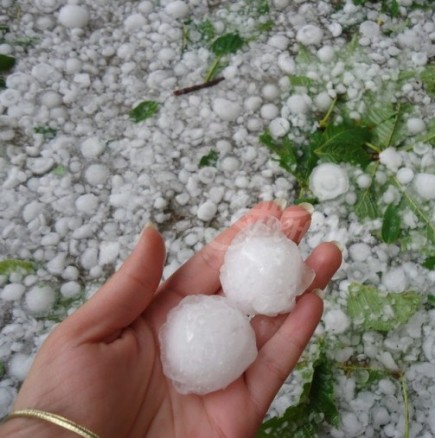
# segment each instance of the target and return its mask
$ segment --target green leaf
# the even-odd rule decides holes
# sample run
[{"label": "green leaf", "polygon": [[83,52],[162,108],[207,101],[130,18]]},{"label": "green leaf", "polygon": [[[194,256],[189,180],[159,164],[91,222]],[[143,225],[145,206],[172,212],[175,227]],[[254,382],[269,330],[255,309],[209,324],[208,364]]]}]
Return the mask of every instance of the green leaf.
[{"label": "green leaf", "polygon": [[431,64],[426,67],[420,75],[420,78],[423,83],[426,90],[428,94],[433,95],[435,95],[435,64]]},{"label": "green leaf", "polygon": [[1,54],[0,55],[0,72],[7,72],[13,68],[16,62],[15,58],[7,55]]},{"label": "green leaf", "polygon": [[309,197],[302,197],[294,199],[293,203],[294,205],[298,205],[302,203],[309,203],[313,205],[319,204],[319,200],[317,198]]},{"label": "green leaf", "polygon": [[375,196],[373,192],[371,187],[364,191],[359,194],[357,201],[354,208],[355,212],[360,219],[370,218],[371,219],[375,219],[379,216],[379,212]]},{"label": "green leaf", "polygon": [[220,57],[229,54],[235,53],[244,45],[246,41],[237,33],[229,33],[217,38],[211,45],[210,49],[216,56]]},{"label": "green leaf", "polygon": [[391,0],[390,13],[393,18],[398,17],[400,13],[399,5],[397,1],[398,0]]},{"label": "green leaf", "polygon": [[324,131],[319,130],[311,136],[311,143],[316,155],[328,161],[337,163],[346,162],[353,164],[359,164],[364,168],[368,166],[372,160],[370,155],[365,146],[370,140],[372,135],[370,131],[367,127],[357,126],[353,125],[348,122],[344,122],[338,125],[328,125]]},{"label": "green leaf", "polygon": [[337,427],[339,423],[339,413],[335,403],[334,386],[334,378],[333,365],[331,361],[327,359],[323,349],[321,349],[318,356],[310,366],[304,370],[303,376],[305,381],[302,390],[298,404],[289,407],[281,417],[274,417],[264,422],[257,434],[257,438],[269,437],[284,438],[313,438],[324,420],[333,426]]},{"label": "green leaf", "polygon": [[258,32],[262,33],[266,33],[272,30],[275,25],[275,24],[272,20],[268,20],[264,22],[258,24],[257,27]]},{"label": "green leaf", "polygon": [[348,374],[352,373],[352,376],[355,381],[358,390],[370,389],[373,384],[384,378],[392,376],[389,370],[378,369],[365,366],[349,364],[344,365],[339,367]]},{"label": "green leaf", "polygon": [[55,167],[54,168],[51,172],[54,175],[60,177],[64,176],[66,173],[66,167],[60,164]]},{"label": "green leaf", "polygon": [[353,320],[356,325],[360,325],[365,330],[373,330],[386,332],[395,328],[402,324],[406,323],[413,314],[417,311],[420,306],[422,301],[421,296],[414,292],[410,291],[399,293],[389,293],[383,294],[374,287],[357,283],[352,283],[349,287],[349,295],[347,301],[347,314]]},{"label": "green leaf", "polygon": [[35,127],[34,130],[35,133],[43,135],[45,139],[50,140],[54,138],[57,134],[58,130],[50,127],[42,126],[37,126],[39,127]]},{"label": "green leaf", "polygon": [[410,209],[420,220],[424,224],[426,237],[430,242],[435,243],[435,224],[432,220],[432,218],[428,215],[408,192],[404,186],[398,181],[397,177],[393,176],[391,180],[396,187],[401,191],[402,195],[402,200]]},{"label": "green leaf", "polygon": [[318,62],[316,56],[311,53],[305,46],[299,45],[298,50],[298,54],[297,54],[295,59],[296,63],[296,65],[309,65]]},{"label": "green leaf", "polygon": [[403,125],[403,113],[404,105],[394,105],[390,103],[386,103],[381,106],[370,99],[367,103],[369,109],[365,121],[372,130],[374,139],[372,140],[381,151],[391,146],[397,146],[402,139],[402,134],[401,129]]},{"label": "green leaf", "polygon": [[426,268],[427,269],[431,270],[435,270],[435,256],[431,256],[429,257],[428,257],[423,261],[422,266]]},{"label": "green leaf", "polygon": [[270,8],[268,0],[249,0],[247,1],[248,11],[249,15],[253,16],[257,18],[263,16],[268,15],[270,11]]},{"label": "green leaf", "polygon": [[3,362],[0,362],[0,378],[2,378],[4,376],[5,372],[5,366]]},{"label": "green leaf", "polygon": [[280,143],[273,138],[268,130],[266,130],[260,135],[259,139],[260,143],[261,143],[267,147],[278,156],[278,161],[281,167],[286,170],[290,173],[293,173],[298,161],[293,143],[286,136]]},{"label": "green leaf", "polygon": [[314,80],[306,76],[296,75],[290,75],[289,78],[290,82],[293,87],[309,87],[316,83],[315,82]]},{"label": "green leaf", "polygon": [[132,109],[129,113],[129,117],[136,123],[141,122],[151,117],[156,114],[159,108],[159,104],[154,101],[145,100]]},{"label": "green leaf", "polygon": [[210,150],[206,155],[202,156],[199,162],[199,167],[214,166],[216,166],[218,158],[219,158],[219,153],[215,150]]},{"label": "green leaf", "polygon": [[381,233],[382,240],[386,243],[391,244],[397,241],[401,233],[401,221],[398,207],[394,206],[393,204],[389,204],[384,213],[382,226]]},{"label": "green leaf", "polygon": [[435,295],[428,295],[427,300],[428,305],[432,308],[435,308]]},{"label": "green leaf", "polygon": [[0,262],[0,275],[8,275],[14,272],[23,271],[27,273],[33,272],[35,270],[35,266],[33,262],[23,260],[15,259],[6,259],[1,261]]},{"label": "green leaf", "polygon": [[214,38],[216,33],[213,23],[209,20],[208,19],[202,22],[201,22],[197,25],[197,29],[201,36],[204,41],[210,41]]},{"label": "green leaf", "polygon": [[426,132],[422,135],[421,135],[416,139],[418,143],[419,142],[431,144],[433,146],[435,146],[435,118],[433,119],[432,119],[428,122]]}]

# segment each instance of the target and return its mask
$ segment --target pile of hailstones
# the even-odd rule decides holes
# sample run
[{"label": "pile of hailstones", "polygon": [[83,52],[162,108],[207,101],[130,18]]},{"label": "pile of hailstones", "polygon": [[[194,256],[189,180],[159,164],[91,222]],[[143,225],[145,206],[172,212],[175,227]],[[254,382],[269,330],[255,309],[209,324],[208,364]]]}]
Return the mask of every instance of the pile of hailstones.
[{"label": "pile of hailstones", "polygon": [[250,322],[250,317],[259,314],[271,316],[291,311],[295,304],[297,298],[314,280],[314,271],[303,262],[298,246],[284,235],[281,230],[280,222],[273,217],[263,221],[256,222],[238,233],[227,250],[220,273],[220,278],[223,295],[190,295],[183,299],[169,314],[159,333],[163,370],[166,376],[171,379],[176,390],[183,394],[193,393],[204,394],[224,388],[241,376],[244,372],[256,359],[257,351],[255,334]]}]

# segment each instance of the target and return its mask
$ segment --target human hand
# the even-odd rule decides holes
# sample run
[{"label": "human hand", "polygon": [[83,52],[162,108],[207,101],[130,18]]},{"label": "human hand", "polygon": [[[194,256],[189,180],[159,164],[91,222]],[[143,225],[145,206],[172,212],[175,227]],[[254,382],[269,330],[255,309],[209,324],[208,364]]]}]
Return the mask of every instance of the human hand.
[{"label": "human hand", "polygon": [[[316,271],[315,280],[290,314],[273,317],[256,316],[252,321],[256,336],[259,353],[255,361],[242,376],[225,389],[201,396],[192,394],[184,395],[177,393],[162,371],[158,339],[158,330],[165,320],[168,312],[187,294],[214,294],[220,292],[219,271],[227,247],[237,232],[249,223],[272,216],[281,220],[283,232],[296,243],[300,241],[310,224],[310,213],[298,205],[282,211],[275,202],[261,203],[195,255],[165,282],[160,284],[165,256],[164,244],[160,235],[153,227],[146,228],[133,252],[123,265],[91,299],[53,331],[41,348],[14,404],[13,410],[33,408],[59,414],[90,429],[102,437],[232,437],[237,438],[254,436],[274,396],[297,362],[319,321],[323,310],[322,299],[310,292],[317,288],[324,288],[341,263],[341,251],[332,243],[321,243],[305,261]],[[69,437],[70,433],[50,424],[35,419],[17,418],[0,427],[0,435],[19,437]]]}]

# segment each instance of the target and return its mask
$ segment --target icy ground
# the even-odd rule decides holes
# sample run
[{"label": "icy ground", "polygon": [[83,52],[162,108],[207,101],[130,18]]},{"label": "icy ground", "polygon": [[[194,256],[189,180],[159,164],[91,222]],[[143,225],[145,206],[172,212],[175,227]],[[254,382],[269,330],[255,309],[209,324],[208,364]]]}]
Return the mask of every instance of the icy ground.
[{"label": "icy ground", "polygon": [[[298,141],[316,128],[316,113],[326,113],[337,94],[344,96],[349,116],[357,121],[364,109],[362,93],[369,90],[389,103],[398,93],[412,104],[404,129],[410,148],[386,150],[380,155],[376,183],[382,185],[393,174],[434,223],[435,176],[434,149],[428,142],[410,140],[429,131],[435,112],[435,105],[417,76],[435,57],[435,14],[431,0],[384,1],[399,8],[393,13],[381,10],[380,2],[327,0],[323,1],[271,0],[269,14],[254,6],[261,1],[194,1],[0,0],[0,54],[14,57],[17,65],[4,76],[6,89],[0,91],[0,260],[18,259],[33,262],[23,270],[4,266],[0,281],[0,417],[6,414],[39,346],[52,327],[85,300],[127,256],[144,224],[152,220],[164,234],[168,250],[166,276],[233,220],[258,201],[279,198],[291,202],[299,196],[296,180],[274,162],[270,151],[259,143],[259,136],[267,127],[274,138],[290,137]],[[355,166],[347,164],[312,177],[310,187],[319,200],[311,229],[301,247],[305,255],[322,240],[338,240],[345,248],[343,266],[328,293],[324,320],[318,332],[336,346],[329,353],[340,363],[356,358],[403,376],[408,389],[410,437],[435,437],[435,310],[426,298],[434,290],[435,274],[421,265],[428,253],[427,240],[417,232],[419,219],[411,209],[403,213],[402,221],[409,231],[408,248],[379,240],[380,219],[361,221],[354,215],[355,187],[368,187],[371,178]],[[340,427],[323,426],[321,437],[402,437],[407,427],[401,384],[387,376],[361,389],[352,373],[337,372],[336,396],[341,416]],[[424,302],[408,322],[387,333],[354,330],[345,305],[351,281],[364,282],[386,292],[418,291]],[[240,50],[224,59],[223,80],[216,86],[174,97],[173,90],[202,83],[215,57],[208,48],[206,28],[194,27],[209,19],[217,35],[238,31],[248,41]],[[301,389],[290,379],[274,402],[269,415],[281,415]],[[159,102],[158,112],[146,120],[135,124],[128,112],[143,100]],[[399,198],[398,187],[383,185],[381,201],[384,207]],[[314,85],[291,83],[289,76],[308,76]]]}]

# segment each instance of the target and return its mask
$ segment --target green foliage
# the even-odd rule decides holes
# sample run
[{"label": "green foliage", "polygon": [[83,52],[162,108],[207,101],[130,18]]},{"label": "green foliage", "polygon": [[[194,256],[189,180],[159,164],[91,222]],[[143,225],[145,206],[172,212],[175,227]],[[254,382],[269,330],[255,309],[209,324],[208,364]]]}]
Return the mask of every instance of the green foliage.
[{"label": "green foliage", "polygon": [[292,174],[294,172],[298,162],[295,147],[293,143],[286,137],[281,143],[274,139],[268,130],[266,130],[260,135],[259,139],[260,143],[261,143],[267,147],[278,156],[278,161],[280,166]]},{"label": "green foliage", "polygon": [[237,32],[224,34],[213,41],[209,48],[216,56],[207,73],[205,77],[205,82],[211,81],[217,74],[221,70],[222,66],[221,61],[224,56],[236,53],[246,42]]},{"label": "green foliage", "polygon": [[427,298],[427,303],[431,308],[435,308],[435,295],[429,295]]},{"label": "green foliage", "polygon": [[412,315],[417,311],[420,306],[422,301],[421,296],[414,292],[408,291],[401,293],[387,293],[383,294],[374,287],[357,283],[352,283],[349,287],[349,294],[347,302],[347,314],[353,320],[355,324],[360,326],[365,330],[374,330],[384,332],[391,330],[407,322]]},{"label": "green foliage", "polygon": [[233,33],[228,33],[217,38],[213,42],[210,46],[210,49],[216,56],[221,57],[225,55],[232,54],[236,53],[246,42],[237,32]]},{"label": "green foliage", "polygon": [[215,28],[213,24],[210,20],[207,19],[202,22],[198,23],[196,27],[201,36],[204,41],[208,42],[214,39],[216,34]]},{"label": "green foliage", "polygon": [[129,113],[129,117],[136,123],[141,122],[151,117],[156,114],[159,108],[159,104],[154,101],[145,100],[133,108]]},{"label": "green foliage", "polygon": [[202,156],[199,162],[199,167],[214,166],[216,166],[219,157],[219,153],[215,150],[211,149],[206,155]]},{"label": "green foliage", "polygon": [[431,270],[435,270],[435,256],[429,256],[431,257],[427,257],[421,265],[427,269]]},{"label": "green foliage", "polygon": [[382,238],[384,242],[390,244],[395,243],[398,239],[401,233],[401,219],[399,213],[399,208],[393,204],[389,204],[384,213],[382,226],[381,233]]},{"label": "green foliage", "polygon": [[[381,0],[381,11],[390,15],[395,18],[398,17],[400,12],[399,7],[399,3],[395,0]],[[353,0],[354,5],[360,5],[364,6],[368,3],[375,3],[378,1],[374,0]]]},{"label": "green foliage", "polygon": [[46,140],[50,140],[54,138],[57,134],[58,130],[47,126],[37,126],[39,127],[35,127],[34,130],[35,133],[43,135]]},{"label": "green foliage", "polygon": [[367,150],[366,145],[371,139],[372,135],[370,131],[367,127],[357,126],[347,121],[337,125],[330,124],[323,130],[319,130],[311,136],[311,144],[314,151],[317,156],[331,162],[339,163],[344,162],[360,165],[365,169],[371,161],[371,156]]},{"label": "green foliage", "polygon": [[297,65],[310,65],[314,63],[318,62],[318,60],[315,55],[314,55],[304,46],[300,45],[298,48],[298,53],[296,56],[295,60]]},{"label": "green foliage", "polygon": [[371,156],[368,152],[365,146],[371,137],[370,130],[365,127],[357,126],[347,121],[337,125],[327,125],[326,129],[319,129],[311,135],[309,144],[298,148],[287,136],[281,141],[275,140],[267,130],[260,135],[259,141],[277,155],[277,160],[282,168],[293,174],[302,188],[307,188],[310,174],[319,161],[319,158],[336,163],[347,162],[354,164],[358,164],[365,168],[371,161]]},{"label": "green foliage", "polygon": [[0,55],[0,73],[4,73],[10,71],[14,66],[16,62],[15,58],[7,55],[1,54]]},{"label": "green foliage", "polygon": [[53,169],[51,173],[56,176],[61,177],[65,175],[67,170],[66,171],[66,167],[60,164],[53,168]]},{"label": "green foliage", "polygon": [[262,33],[266,33],[272,30],[275,24],[272,20],[267,20],[267,21],[259,23],[257,26],[257,28],[258,32]]},{"label": "green foliage", "polygon": [[400,183],[396,177],[391,178],[392,183],[399,189],[402,195],[402,204],[406,206],[419,218],[421,222],[424,227],[425,236],[429,242],[435,243],[435,223],[431,219],[426,213],[421,206],[416,203],[413,197],[409,194],[404,186]]},{"label": "green foliage", "polygon": [[257,434],[257,438],[271,437],[278,438],[313,438],[323,421],[325,421],[334,426],[338,426],[339,422],[339,413],[335,402],[334,389],[334,382],[333,363],[326,356],[322,348],[317,357],[309,367],[304,370],[304,382],[301,395],[297,404],[288,408],[281,417],[274,417],[264,422]]},{"label": "green foliage", "polygon": [[314,80],[306,76],[300,75],[290,75],[289,78],[290,82],[293,87],[308,87],[312,86],[315,82]]},{"label": "green foliage", "polygon": [[268,15],[270,11],[270,8],[268,0],[249,0],[248,4],[250,5],[254,13],[254,15],[260,16],[264,15]]},{"label": "green foliage", "polygon": [[318,204],[319,202],[320,201],[316,198],[312,197],[302,197],[294,199],[293,204],[298,205],[302,203],[308,203],[314,205]]},{"label": "green foliage", "polygon": [[21,271],[23,272],[30,273],[34,271],[35,267],[34,263],[29,261],[17,259],[6,259],[1,261],[0,262],[0,275],[8,275],[12,273]]},{"label": "green foliage", "polygon": [[424,71],[420,74],[420,79],[421,79],[428,94],[435,96],[435,64],[431,64],[426,67]]},{"label": "green foliage", "polygon": [[368,188],[358,194],[357,202],[355,205],[354,210],[357,216],[361,219],[369,218],[372,219],[376,219],[379,215],[379,207],[378,209],[376,194],[374,190],[373,183]]},{"label": "green foliage", "polygon": [[404,105],[395,105],[388,102],[387,103],[377,104],[372,98],[367,101],[368,110],[364,122],[373,131],[373,139],[372,141],[377,147],[381,151],[391,146],[397,145],[403,138],[402,128],[403,126],[403,114],[405,107]]},{"label": "green foliage", "polygon": [[386,370],[381,369],[366,367],[361,367],[349,365],[341,367],[345,372],[349,373],[351,372],[356,384],[357,389],[360,390],[369,389],[372,385],[376,383],[380,380],[384,378],[389,376],[391,374]]},{"label": "green foliage", "polygon": [[3,362],[0,362],[0,379],[4,376],[5,372],[5,366]]},{"label": "green foliage", "polygon": [[[430,120],[428,124],[427,123],[427,128],[425,133],[417,138],[418,143],[419,142],[431,144],[433,146],[435,146],[435,118],[431,120]],[[435,76],[435,71],[434,74]]]}]

